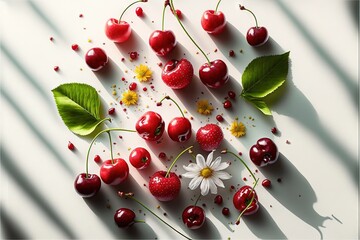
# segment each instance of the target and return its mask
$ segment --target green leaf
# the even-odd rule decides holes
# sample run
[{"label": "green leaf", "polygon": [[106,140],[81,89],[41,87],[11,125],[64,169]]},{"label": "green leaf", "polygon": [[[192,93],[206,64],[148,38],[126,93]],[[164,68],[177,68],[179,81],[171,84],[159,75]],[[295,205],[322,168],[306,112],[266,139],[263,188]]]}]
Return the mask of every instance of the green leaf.
[{"label": "green leaf", "polygon": [[267,115],[272,115],[271,111],[269,107],[267,105],[262,99],[252,98],[248,97],[250,98],[245,97],[246,101],[247,100],[251,103],[264,114]]},{"label": "green leaf", "polygon": [[264,56],[257,58],[250,62],[248,66],[245,69],[242,76],[242,85],[243,89],[241,94],[244,98],[245,96],[253,98],[262,98],[273,92],[285,82],[288,72],[288,66],[289,52],[280,55]]},{"label": "green leaf", "polygon": [[77,83],[68,83],[59,86],[52,90],[53,96],[54,96],[58,111],[62,119],[65,124],[70,130],[76,134],[81,135],[87,135],[93,132],[98,125],[108,119],[100,119],[100,99],[98,94],[96,90],[92,87],[90,85]]}]

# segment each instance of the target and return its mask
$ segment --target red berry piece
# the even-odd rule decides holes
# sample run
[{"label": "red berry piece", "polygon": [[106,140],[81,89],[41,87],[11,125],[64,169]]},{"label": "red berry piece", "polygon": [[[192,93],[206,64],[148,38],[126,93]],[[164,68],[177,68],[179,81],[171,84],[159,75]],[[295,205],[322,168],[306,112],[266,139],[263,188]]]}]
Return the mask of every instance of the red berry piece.
[{"label": "red berry piece", "polygon": [[271,181],[268,179],[264,179],[262,182],[262,186],[266,188],[272,187],[271,186]]},{"label": "red berry piece", "polygon": [[94,158],[94,162],[99,163],[101,162],[101,157],[99,155],[95,155]]},{"label": "red berry piece", "polygon": [[162,152],[160,152],[158,156],[160,159],[165,160],[166,160],[166,157],[167,159],[166,153]]},{"label": "red berry piece", "polygon": [[73,143],[69,141],[68,144],[68,149],[70,150],[74,150],[75,148],[75,147]]},{"label": "red berry piece", "polygon": [[275,134],[277,133],[277,128],[275,127],[274,126],[271,130],[272,133]]},{"label": "red berry piece", "polygon": [[181,10],[177,9],[174,11],[174,15],[175,13],[179,19],[182,19],[182,14]]},{"label": "red berry piece", "polygon": [[216,117],[217,121],[222,122],[224,121],[224,119],[222,115],[217,115]]},{"label": "red berry piece", "polygon": [[115,108],[109,108],[108,113],[109,115],[113,115],[115,112]]},{"label": "red berry piece", "polygon": [[137,59],[139,54],[135,51],[131,52],[130,51],[129,55],[132,60],[136,60]]},{"label": "red berry piece", "polygon": [[54,68],[54,71],[57,71],[55,72],[59,71],[59,66],[54,66],[53,70]]},{"label": "red berry piece", "polygon": [[201,207],[192,205],[185,208],[182,214],[182,218],[183,222],[188,228],[193,229],[197,229],[201,227],[202,227],[205,222],[206,217],[205,212]]},{"label": "red berry piece", "polygon": [[229,208],[225,207],[222,209],[222,213],[225,217],[226,216],[230,215],[230,211]]},{"label": "red berry piece", "polygon": [[230,50],[229,52],[229,56],[232,57],[236,56],[235,55],[235,54],[234,50]]},{"label": "red berry piece", "polygon": [[228,91],[228,95],[231,99],[235,99],[236,97],[236,95],[234,91]]},{"label": "red berry piece", "polygon": [[95,174],[91,174],[81,173],[76,178],[74,182],[74,187],[77,193],[81,196],[85,198],[91,197],[95,195],[99,190],[101,186],[101,181],[99,177]]},{"label": "red berry piece", "polygon": [[214,203],[219,204],[217,205],[221,205],[223,201],[223,199],[221,195],[217,195],[214,199]]},{"label": "red berry piece", "polygon": [[129,89],[129,90],[133,91],[136,90],[137,86],[137,83],[136,82],[132,82],[131,84],[130,82]]},{"label": "red berry piece", "polygon": [[55,39],[52,37],[49,38],[51,42],[52,41]]},{"label": "red berry piece", "polygon": [[77,51],[79,48],[78,44],[72,44],[71,48],[73,49],[71,50]]},{"label": "red berry piece", "polygon": [[230,109],[232,106],[232,104],[230,100],[226,100],[223,104],[223,107],[226,109]]},{"label": "red berry piece", "polygon": [[135,220],[135,213],[131,210],[127,208],[121,208],[117,210],[114,215],[114,220],[117,226],[121,228],[129,227],[130,226],[135,223],[134,218]]},{"label": "red berry piece", "polygon": [[137,7],[135,11],[135,12],[138,17],[142,17],[143,15],[143,9],[141,7]]}]

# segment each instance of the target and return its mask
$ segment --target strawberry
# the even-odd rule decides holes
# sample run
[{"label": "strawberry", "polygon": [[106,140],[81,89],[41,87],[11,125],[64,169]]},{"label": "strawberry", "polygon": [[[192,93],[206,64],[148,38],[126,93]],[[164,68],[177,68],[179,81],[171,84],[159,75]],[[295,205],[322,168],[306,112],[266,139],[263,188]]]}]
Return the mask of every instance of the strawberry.
[{"label": "strawberry", "polygon": [[218,125],[214,124],[207,124],[204,126],[199,128],[196,134],[196,140],[204,151],[211,151],[215,149],[219,146],[223,139],[223,133],[221,129]]},{"label": "strawberry", "polygon": [[154,173],[150,179],[149,184],[149,189],[151,193],[154,197],[160,201],[170,201],[176,198],[180,192],[181,184],[179,177],[173,172],[170,172],[168,176],[166,176],[167,172],[165,171],[159,171]]},{"label": "strawberry", "polygon": [[171,60],[167,62],[164,66],[161,77],[162,77],[163,82],[168,86],[173,89],[182,89],[186,87],[190,84],[193,77],[194,72],[192,64],[186,59],[182,58],[184,59],[178,60]]}]

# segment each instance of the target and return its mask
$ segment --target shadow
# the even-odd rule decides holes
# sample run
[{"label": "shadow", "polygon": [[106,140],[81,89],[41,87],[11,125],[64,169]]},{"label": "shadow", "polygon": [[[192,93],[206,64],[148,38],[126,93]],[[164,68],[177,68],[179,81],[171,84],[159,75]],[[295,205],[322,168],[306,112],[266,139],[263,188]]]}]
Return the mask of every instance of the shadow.
[{"label": "shadow", "polygon": [[[141,52],[148,48],[149,46],[144,41],[138,34],[136,31],[132,31],[132,32],[128,40],[122,43],[114,43],[115,45],[121,53],[122,55],[125,59],[129,59],[129,54],[131,51],[135,51],[139,53],[141,56]],[[124,63],[128,64],[132,62],[130,61],[125,61]],[[126,66],[129,67],[131,66]]]},{"label": "shadow", "polygon": [[[269,192],[274,198],[296,216],[315,229],[319,232],[319,237],[322,238],[322,233],[319,227],[324,227],[323,225],[326,220],[331,219],[329,216],[325,217],[318,214],[314,208],[314,204],[318,201],[315,193],[309,182],[306,179],[285,156],[280,153],[278,161],[272,165],[260,169],[264,176],[277,184],[273,184]],[[277,182],[275,181],[280,178],[282,182]]]},{"label": "shadow", "polygon": [[249,229],[260,239],[288,239],[278,226],[269,213],[265,208],[265,207],[260,204],[260,207],[256,214],[245,216],[242,218],[242,222],[244,222]]},{"label": "shadow", "polygon": [[11,217],[4,208],[2,205],[0,208],[0,214],[1,212],[0,218],[1,234],[1,238],[4,239],[30,239],[30,238],[16,221],[16,220]]},{"label": "shadow", "polygon": [[183,224],[184,227],[183,228],[188,235],[195,239],[221,239],[221,238],[220,234],[215,225],[209,218],[206,218],[206,219],[203,226],[201,228],[193,230],[188,228],[184,225]]},{"label": "shadow", "polygon": [[74,172],[54,146],[52,146],[49,142],[44,136],[38,129],[29,119],[21,109],[13,100],[3,88],[1,89],[0,90],[0,94],[8,103],[12,108],[14,110],[18,113],[20,120],[21,118],[28,127],[27,129],[31,130],[33,134],[37,137],[37,139],[41,141],[44,146],[50,151],[54,157],[67,171],[72,177],[76,174]]},{"label": "shadow", "polygon": [[359,4],[359,0],[348,0],[350,1],[345,1],[345,4],[347,4],[347,6],[353,19],[355,27],[356,27],[357,31],[359,31],[359,8],[360,8]]},{"label": "shadow", "polygon": [[66,222],[61,219],[58,215],[36,189],[30,183],[29,179],[26,178],[26,174],[20,171],[14,163],[15,161],[8,154],[6,150],[2,145],[0,150],[1,154],[1,166],[5,171],[9,173],[9,175],[13,180],[21,189],[25,193],[29,196],[29,197],[38,207],[49,219],[49,221],[54,222],[54,226],[57,226],[64,234],[67,238],[71,239],[75,239],[76,237],[75,233],[67,226]]},{"label": "shadow", "polygon": [[284,2],[285,1],[277,0],[273,3],[277,3],[280,8],[283,12],[292,22],[305,38],[313,48],[314,52],[318,54],[334,73],[338,78],[347,90],[352,97],[353,102],[355,107],[358,111],[359,102],[358,95],[358,87],[356,83],[358,81],[354,81],[337,63],[324,48],[321,43],[320,43],[314,38],[309,30],[305,28],[300,19],[298,19],[294,13],[288,8]]}]

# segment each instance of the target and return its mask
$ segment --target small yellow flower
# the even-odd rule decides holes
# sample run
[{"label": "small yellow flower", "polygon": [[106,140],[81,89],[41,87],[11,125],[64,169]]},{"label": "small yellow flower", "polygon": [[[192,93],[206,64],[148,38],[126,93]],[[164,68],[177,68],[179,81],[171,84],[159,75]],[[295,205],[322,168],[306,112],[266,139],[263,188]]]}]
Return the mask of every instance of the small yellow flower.
[{"label": "small yellow flower", "polygon": [[197,112],[204,115],[210,115],[212,113],[213,109],[212,105],[210,104],[209,104],[208,100],[199,100],[197,103]]},{"label": "small yellow flower", "polygon": [[152,76],[152,72],[148,66],[141,64],[140,65],[136,67],[134,71],[136,74],[136,78],[141,82],[145,82],[149,80]]},{"label": "small yellow flower", "polygon": [[125,91],[122,95],[122,99],[121,100],[124,104],[128,106],[137,104],[138,98],[138,96],[136,92],[135,91],[127,90],[129,91]]},{"label": "small yellow flower", "polygon": [[245,125],[241,122],[239,122],[235,120],[235,121],[232,122],[230,129],[231,134],[234,136],[239,138],[240,137],[244,136],[246,133],[246,129]]}]

